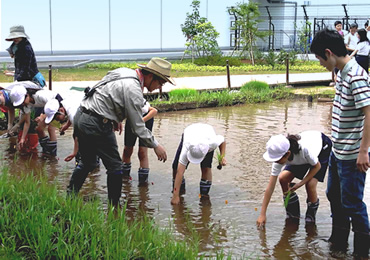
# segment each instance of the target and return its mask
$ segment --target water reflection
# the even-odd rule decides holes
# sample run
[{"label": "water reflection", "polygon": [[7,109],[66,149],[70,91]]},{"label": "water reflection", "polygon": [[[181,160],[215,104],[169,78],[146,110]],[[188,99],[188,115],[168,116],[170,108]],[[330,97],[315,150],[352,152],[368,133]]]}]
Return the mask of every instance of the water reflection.
[{"label": "water reflection", "polygon": [[[222,248],[227,255],[230,251],[235,258],[243,256],[262,259],[280,258],[330,259],[329,249],[325,240],[330,235],[331,229],[330,207],[325,195],[326,181],[316,187],[321,204],[317,214],[316,227],[306,227],[303,218],[298,225],[287,226],[285,222],[285,212],[281,197],[281,190],[277,187],[272,196],[267,213],[266,229],[262,232],[257,230],[255,225],[262,201],[264,190],[269,178],[271,164],[264,161],[262,155],[265,150],[265,145],[271,135],[283,133],[297,133],[310,129],[320,131],[330,136],[330,127],[331,103],[309,103],[305,101],[285,101],[266,104],[247,105],[230,107],[191,110],[158,114],[154,122],[153,131],[158,140],[167,150],[168,159],[166,163],[159,162],[154,152],[149,150],[150,169],[149,184],[143,187],[138,186],[137,175],[132,175],[132,181],[123,184],[122,202],[127,202],[127,209],[126,213],[129,218],[134,218],[144,211],[162,227],[173,226],[175,235],[188,238],[191,231],[187,225],[191,223],[200,238],[200,250],[202,254],[213,255],[213,250]],[[170,204],[172,185],[172,172],[171,165],[182,133],[185,127],[198,121],[212,125],[217,133],[223,135],[227,143],[226,154],[228,165],[220,170],[215,169],[216,160],[213,164],[213,181],[209,201],[199,201],[199,184],[200,174],[198,165],[190,165],[185,173],[186,183],[186,194],[181,205],[175,207]],[[58,183],[61,193],[65,192],[75,163],[62,160],[72,151],[73,143],[70,130],[58,138],[58,157],[54,160],[42,157],[39,152],[31,157],[17,154],[14,149],[15,139],[0,139],[0,153],[3,159],[2,163],[8,166],[10,173],[15,174],[32,171],[36,172],[42,169],[49,180]],[[99,196],[106,207],[107,193],[105,167],[101,167],[89,175],[81,190],[81,195],[88,198]],[[365,200],[369,206],[370,199],[370,178],[366,179]],[[123,137],[118,135],[119,152],[123,150]],[[132,163],[132,169],[140,168],[138,160],[134,159]],[[302,198],[306,198],[305,189],[299,189],[297,193]],[[305,211],[305,203],[301,200],[301,212]]]},{"label": "water reflection", "polygon": [[200,240],[200,252],[204,252],[210,250],[210,249],[217,250],[221,249],[221,244],[227,240],[227,232],[225,228],[220,224],[215,222],[212,218],[212,205],[210,197],[204,197],[204,196],[199,199],[199,208],[195,210],[189,208],[183,198],[182,199],[181,204],[173,206],[173,210],[172,215],[177,232],[181,233],[185,238],[195,238]]},{"label": "water reflection", "polygon": [[134,186],[132,180],[124,179],[123,184],[122,192],[122,196],[126,204],[126,215],[129,220],[132,220],[138,217],[142,216],[143,212],[151,216],[152,216],[155,210],[153,207],[149,206],[150,200],[149,183]]}]

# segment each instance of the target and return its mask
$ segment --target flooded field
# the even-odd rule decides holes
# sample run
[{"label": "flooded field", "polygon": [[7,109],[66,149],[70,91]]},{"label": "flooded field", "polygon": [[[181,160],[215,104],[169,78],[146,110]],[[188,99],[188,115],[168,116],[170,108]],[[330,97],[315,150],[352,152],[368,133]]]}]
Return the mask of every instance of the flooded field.
[{"label": "flooded field", "polygon": [[[264,259],[330,259],[329,248],[325,240],[330,236],[331,228],[330,207],[325,195],[326,182],[317,184],[320,201],[316,225],[305,226],[304,217],[299,224],[290,223],[286,225],[281,191],[278,183],[267,210],[267,223],[264,231],[257,230],[255,223],[259,214],[265,188],[269,178],[271,164],[263,160],[262,155],[265,150],[265,144],[271,135],[282,133],[294,134],[306,130],[319,130],[330,136],[331,103],[310,103],[303,101],[282,101],[273,103],[161,113],[155,119],[153,131],[160,143],[167,149],[168,161],[164,163],[157,161],[153,151],[149,150],[150,162],[149,186],[145,187],[138,187],[137,169],[139,165],[135,150],[132,159],[132,181],[123,185],[122,202],[127,202],[127,215],[133,217],[143,210],[162,227],[171,227],[176,236],[187,239],[196,232],[200,239],[200,252],[207,256],[213,256],[215,250],[223,249],[226,254],[230,253],[235,257],[246,257]],[[171,165],[184,128],[195,121],[211,124],[218,134],[224,135],[227,143],[226,156],[229,165],[217,171],[215,159],[213,170],[213,183],[210,193],[210,198],[206,200],[199,198],[200,169],[198,165],[190,165],[185,173],[186,183],[186,192],[180,205],[174,206],[170,205],[172,178]],[[42,158],[40,153],[31,156],[15,153],[15,139],[0,139],[0,150],[4,164],[9,166],[9,170],[13,175],[20,172],[39,171],[44,169],[50,181],[55,181],[63,192],[66,188],[75,163],[62,160],[71,152],[73,145],[71,131],[67,131],[66,135],[59,137],[58,144],[58,158],[54,159]],[[83,197],[98,196],[106,203],[107,195],[105,167],[101,168],[90,174],[81,191]],[[306,210],[306,195],[303,187],[297,191],[300,198],[302,216]],[[370,206],[370,181],[367,177],[365,200]],[[121,154],[123,149],[123,136],[117,136]],[[347,258],[351,260],[353,234],[350,238],[350,249]]]}]

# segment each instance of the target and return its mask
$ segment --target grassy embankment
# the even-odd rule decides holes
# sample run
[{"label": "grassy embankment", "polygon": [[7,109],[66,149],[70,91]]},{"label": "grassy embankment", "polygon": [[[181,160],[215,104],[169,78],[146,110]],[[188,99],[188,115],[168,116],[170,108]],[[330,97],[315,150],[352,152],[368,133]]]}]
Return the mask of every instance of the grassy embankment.
[{"label": "grassy embankment", "polygon": [[[229,91],[227,90],[215,92],[209,92],[205,91],[199,92],[192,89],[186,89],[174,90],[169,93],[168,98],[164,100],[157,99],[150,102],[159,108],[169,106],[178,103],[195,103],[195,107],[210,106],[229,106],[234,104],[249,103],[267,102],[278,99],[293,98],[295,94],[302,95],[312,95],[314,98],[319,96],[334,97],[334,90],[330,88],[320,87],[297,89],[288,89],[281,86],[270,88],[266,83],[260,82],[249,82],[242,87],[240,91]],[[66,69],[57,69],[53,70],[53,81],[100,80],[108,71],[116,68],[125,67],[133,69],[137,68],[137,63],[145,63],[143,62],[130,62],[128,63],[111,63],[89,64],[82,68]],[[188,61],[181,63],[178,61],[173,61],[172,72],[172,77],[190,77],[216,75],[226,75],[226,70],[225,66],[200,66],[193,64]],[[249,74],[264,74],[285,73],[285,66],[278,64],[274,66],[268,65],[258,65],[242,64],[238,66],[231,66],[230,71],[231,75]],[[326,70],[317,62],[313,61],[307,62],[297,61],[296,64],[290,67],[290,73],[324,72]],[[0,74],[0,82],[6,81],[11,82],[11,78],[5,76]],[[48,82],[48,71],[42,71],[47,80]]]},{"label": "grassy embankment", "polygon": [[[100,80],[110,70],[121,67],[126,67],[136,69],[137,67],[137,63],[146,63],[147,61],[139,62],[111,63],[89,64],[83,67],[66,69],[53,69],[52,76],[53,81],[93,81]],[[172,77],[190,77],[205,76],[226,75],[226,66],[199,66],[191,63],[187,59],[182,63],[179,61],[171,61],[173,65],[172,68]],[[274,74],[285,73],[285,65],[277,64],[273,66],[269,65],[257,65],[253,66],[249,64],[242,64],[238,66],[230,66],[230,74],[233,75],[268,74]],[[316,61],[305,61],[307,62],[297,61],[295,65],[290,66],[290,73],[302,73],[325,72],[325,69]],[[3,73],[0,73],[0,82],[12,82],[14,78],[5,76]],[[48,70],[40,70],[48,83],[49,78]]]},{"label": "grassy embankment", "polygon": [[[112,210],[106,212],[101,209],[101,202],[97,199],[93,201],[85,202],[79,197],[72,199],[66,199],[65,194],[60,194],[55,184],[48,183],[44,174],[22,174],[18,177],[9,175],[6,167],[2,167],[0,177],[0,259],[73,259],[77,258],[88,259],[194,259],[198,257],[202,258],[198,250],[199,239],[193,231],[193,237],[187,237],[181,240],[174,238],[170,228],[162,229],[157,226],[154,221],[145,216],[129,222],[125,217],[125,208],[116,216]],[[216,258],[222,259],[226,257],[222,252],[215,252]]]}]

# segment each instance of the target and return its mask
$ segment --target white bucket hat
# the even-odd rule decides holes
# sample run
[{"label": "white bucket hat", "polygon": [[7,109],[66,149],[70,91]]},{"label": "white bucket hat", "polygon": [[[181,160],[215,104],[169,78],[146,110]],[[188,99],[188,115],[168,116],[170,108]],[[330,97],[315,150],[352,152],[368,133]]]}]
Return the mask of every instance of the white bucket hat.
[{"label": "white bucket hat", "polygon": [[171,63],[163,59],[159,58],[152,58],[148,63],[147,65],[137,64],[139,67],[152,73],[160,77],[173,85],[176,85],[174,81],[170,76],[171,68],[172,67]]},{"label": "white bucket hat", "polygon": [[209,145],[204,143],[194,143],[189,145],[189,149],[187,153],[187,157],[190,162],[196,164],[198,164],[202,162],[208,152],[209,148]]},{"label": "white bucket hat", "polygon": [[276,135],[271,137],[269,141],[266,144],[266,150],[267,150],[263,155],[263,156],[266,161],[273,162],[279,161],[288,151],[290,147],[290,145],[289,141],[284,135],[280,134],[281,135]]},{"label": "white bucket hat", "polygon": [[57,99],[51,99],[45,104],[44,108],[44,112],[46,116],[45,121],[46,124],[49,124],[53,119],[55,115],[59,110],[60,107],[59,102]]},{"label": "white bucket hat", "polygon": [[10,96],[11,102],[12,102],[14,107],[16,107],[20,105],[24,102],[27,92],[26,88],[21,85],[17,85],[13,87],[10,92]]},{"label": "white bucket hat", "polygon": [[16,38],[20,38],[21,37],[29,39],[28,35],[26,34],[23,26],[21,25],[15,25],[10,28],[10,32],[9,36],[4,40],[9,41],[11,41]]}]

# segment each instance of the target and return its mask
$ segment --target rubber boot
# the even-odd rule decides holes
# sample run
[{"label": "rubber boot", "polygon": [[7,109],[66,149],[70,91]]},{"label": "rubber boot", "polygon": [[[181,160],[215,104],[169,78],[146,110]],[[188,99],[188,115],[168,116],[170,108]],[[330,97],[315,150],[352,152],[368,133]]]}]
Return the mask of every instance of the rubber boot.
[{"label": "rubber boot", "polygon": [[57,141],[52,141],[48,140],[43,148],[43,149],[42,153],[48,155],[52,156],[56,156],[57,154]]},{"label": "rubber boot", "polygon": [[200,194],[203,196],[208,196],[212,183],[212,181],[204,180],[206,179],[201,179],[200,184]]},{"label": "rubber boot", "polygon": [[48,136],[46,136],[44,137],[39,139],[39,143],[42,148],[43,153],[44,151],[44,150],[48,141],[50,140]]},{"label": "rubber boot", "polygon": [[148,182],[149,168],[139,168],[138,172],[138,176],[139,184],[143,184]]},{"label": "rubber boot", "polygon": [[[183,177],[182,182],[180,188],[180,193],[178,194],[182,195],[186,193],[186,185],[185,180]],[[175,179],[173,179],[172,182],[172,194],[173,192]]]},{"label": "rubber boot", "polygon": [[[288,204],[286,208],[286,218],[300,218],[300,206],[299,199],[298,195],[294,192],[292,192],[290,196],[290,198]],[[286,195],[283,196],[284,201],[285,201]]]},{"label": "rubber boot", "polygon": [[107,179],[108,193],[108,199],[110,204],[115,207],[118,207],[119,203],[119,200],[121,196],[122,188],[122,171],[118,171],[113,173],[108,173]]},{"label": "rubber boot", "polygon": [[310,203],[312,202],[307,201],[307,209],[305,218],[305,222],[308,223],[315,223],[316,219],[316,215],[319,205],[319,199],[314,203]]},{"label": "rubber boot", "polygon": [[330,248],[335,251],[346,252],[348,248],[348,239],[350,231],[350,226],[347,227],[349,228],[343,227],[337,227],[333,225],[332,228],[332,232],[330,237],[328,241],[331,243]]},{"label": "rubber boot", "polygon": [[369,259],[369,247],[370,243],[369,234],[358,232],[354,232],[354,255],[356,258],[363,259]]},{"label": "rubber boot", "polygon": [[82,186],[90,171],[91,170],[86,167],[83,167],[83,165],[81,161],[75,168],[72,174],[69,184],[67,188],[67,194],[70,195],[75,195],[78,193]]},{"label": "rubber boot", "polygon": [[129,178],[130,176],[131,167],[131,163],[123,163],[123,169],[122,167],[123,171],[123,173],[122,174],[124,178]]}]

